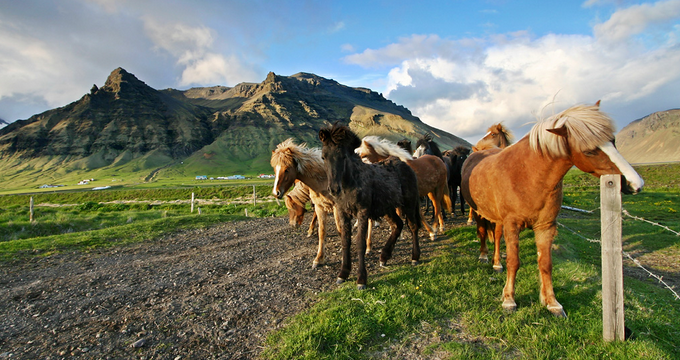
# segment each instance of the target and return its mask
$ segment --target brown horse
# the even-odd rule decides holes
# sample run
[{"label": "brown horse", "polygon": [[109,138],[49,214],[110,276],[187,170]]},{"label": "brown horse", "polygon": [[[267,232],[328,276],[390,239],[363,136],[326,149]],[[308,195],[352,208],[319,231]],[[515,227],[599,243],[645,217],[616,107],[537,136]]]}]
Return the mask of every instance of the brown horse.
[{"label": "brown horse", "polygon": [[431,228],[423,218],[422,222],[429,234],[431,239],[435,239],[437,232],[437,220],[439,225],[439,231],[444,232],[444,221],[441,212],[441,207],[443,203],[451,213],[452,206],[448,188],[446,167],[442,160],[435,156],[431,155],[424,155],[415,159],[406,151],[401,147],[385,139],[381,139],[375,136],[367,136],[362,139],[361,146],[354,151],[367,163],[375,163],[383,160],[391,156],[398,157],[413,169],[418,179],[418,188],[420,196],[427,196],[432,201],[435,215],[435,222]]},{"label": "brown horse", "polygon": [[[480,254],[479,259],[484,262],[488,262],[488,254],[487,239],[492,238],[494,243],[493,269],[498,272],[503,272],[503,267],[501,262],[500,245],[502,234],[502,224],[495,224],[483,218],[479,218],[477,222],[477,234],[480,239],[485,239],[480,241]],[[514,138],[510,130],[504,127],[501,123],[491,125],[487,130],[487,133],[473,147],[473,151],[478,151],[487,150],[493,148],[498,148],[503,149],[511,145]],[[469,214],[468,225],[472,225],[474,216],[474,211],[471,207]]]},{"label": "brown horse", "polygon": [[347,279],[351,270],[351,219],[356,218],[359,222],[356,240],[359,260],[357,282],[358,289],[365,289],[367,278],[365,262],[366,238],[369,218],[375,220],[384,217],[391,223],[392,232],[381,252],[379,264],[384,265],[391,257],[396,242],[405,224],[397,213],[398,208],[406,219],[412,234],[413,243],[412,250],[412,264],[418,264],[420,256],[418,233],[420,222],[420,210],[417,179],[413,170],[399,159],[392,157],[376,165],[364,164],[354,150],[361,145],[361,139],[346,126],[337,123],[331,127],[322,128],[319,133],[319,137],[323,144],[322,150],[324,162],[328,178],[328,187],[330,193],[336,201],[336,208],[339,212],[342,244],[342,265],[338,278],[338,284]]},{"label": "brown horse", "polygon": [[622,188],[623,192],[636,193],[641,190],[644,183],[642,179],[616,150],[613,144],[614,128],[612,120],[599,110],[599,102],[593,106],[577,105],[537,123],[525,137],[515,144],[503,150],[495,149],[473,152],[464,165],[462,189],[465,198],[478,215],[502,226],[507,249],[507,278],[503,293],[503,309],[513,312],[517,306],[514,299],[516,274],[519,267],[519,232],[524,228],[533,228],[538,256],[538,265],[541,282],[540,301],[555,316],[566,317],[562,305],[556,300],[552,283],[552,267],[551,248],[556,232],[556,218],[560,210],[562,201],[562,178],[572,166],[599,177],[604,174],[619,174],[623,175]]},{"label": "brown horse", "polygon": [[319,148],[307,148],[305,144],[298,145],[294,143],[292,139],[288,139],[281,143],[273,150],[270,162],[275,171],[275,180],[272,192],[277,198],[282,198],[297,178],[310,188],[310,198],[314,206],[316,215],[318,219],[318,235],[319,239],[317,255],[313,262],[312,268],[316,268],[324,259],[324,244],[326,232],[325,226],[328,213],[333,212],[337,228],[338,224],[337,212],[334,211],[334,203],[327,189],[328,180]]}]

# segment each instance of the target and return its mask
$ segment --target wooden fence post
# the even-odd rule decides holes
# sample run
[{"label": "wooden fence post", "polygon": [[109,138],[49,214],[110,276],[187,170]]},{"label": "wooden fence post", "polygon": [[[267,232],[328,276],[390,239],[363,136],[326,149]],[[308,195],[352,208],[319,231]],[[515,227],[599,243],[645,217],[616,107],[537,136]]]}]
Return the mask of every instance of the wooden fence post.
[{"label": "wooden fence post", "polygon": [[191,198],[191,213],[195,212],[194,211],[194,202],[195,196],[193,195],[195,195],[192,191]]},{"label": "wooden fence post", "polygon": [[30,197],[29,208],[29,221],[32,223],[34,220],[34,200],[32,196]]},{"label": "wooden fence post", "polygon": [[253,205],[256,205],[256,188],[254,184],[253,187]]},{"label": "wooden fence post", "polygon": [[624,303],[622,253],[622,233],[621,226],[622,222],[621,189],[620,175],[602,175],[600,179],[601,213],[601,229],[602,287],[603,317],[603,340],[608,341],[625,340],[624,315]]}]

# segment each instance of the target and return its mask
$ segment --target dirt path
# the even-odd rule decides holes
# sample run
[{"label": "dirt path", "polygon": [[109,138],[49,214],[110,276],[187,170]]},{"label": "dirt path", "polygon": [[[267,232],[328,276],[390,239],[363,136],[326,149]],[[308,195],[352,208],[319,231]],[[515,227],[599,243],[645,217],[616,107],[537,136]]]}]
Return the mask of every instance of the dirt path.
[{"label": "dirt path", "polygon": [[[209,229],[183,232],[154,242],[119,248],[104,249],[88,253],[69,253],[33,260],[26,264],[0,266],[0,358],[43,359],[72,358],[105,359],[135,358],[156,359],[244,359],[256,357],[268,332],[280,326],[282,320],[310,306],[319,292],[334,289],[340,255],[339,239],[332,225],[327,250],[327,264],[316,270],[310,268],[316,249],[316,237],[305,237],[306,224],[298,229],[290,228],[285,218],[265,218],[218,225]],[[394,262],[410,263],[410,242],[402,239],[395,250]],[[368,257],[369,273],[376,271],[377,255],[376,250]],[[377,234],[378,246],[388,237],[384,226]],[[428,257],[427,241],[423,240],[423,258]]]}]

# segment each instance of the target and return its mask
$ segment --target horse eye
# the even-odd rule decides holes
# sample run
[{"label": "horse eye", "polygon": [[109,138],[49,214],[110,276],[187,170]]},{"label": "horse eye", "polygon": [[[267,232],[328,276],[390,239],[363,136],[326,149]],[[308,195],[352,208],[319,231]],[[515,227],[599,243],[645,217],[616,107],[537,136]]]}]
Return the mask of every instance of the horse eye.
[{"label": "horse eye", "polygon": [[587,156],[591,156],[589,157],[595,156],[599,153],[595,150],[588,150],[590,151],[586,151],[583,153]]}]

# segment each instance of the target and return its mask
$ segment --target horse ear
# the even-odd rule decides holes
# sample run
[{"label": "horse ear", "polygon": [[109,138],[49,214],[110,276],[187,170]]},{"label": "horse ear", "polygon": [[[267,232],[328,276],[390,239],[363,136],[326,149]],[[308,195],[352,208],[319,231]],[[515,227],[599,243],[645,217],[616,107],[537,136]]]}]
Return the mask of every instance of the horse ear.
[{"label": "horse ear", "polygon": [[601,100],[598,100],[595,104],[595,106],[599,108],[600,106],[600,104]]},{"label": "horse ear", "polygon": [[319,139],[323,142],[321,143],[326,143],[327,140],[329,136],[328,131],[325,129],[321,129],[319,132]]},{"label": "horse ear", "polygon": [[559,136],[563,137],[567,137],[568,133],[567,127],[563,126],[559,128],[550,129],[546,129],[547,131]]},{"label": "horse ear", "polygon": [[477,152],[478,150],[479,149],[475,146],[472,146],[472,150],[473,152]]}]

